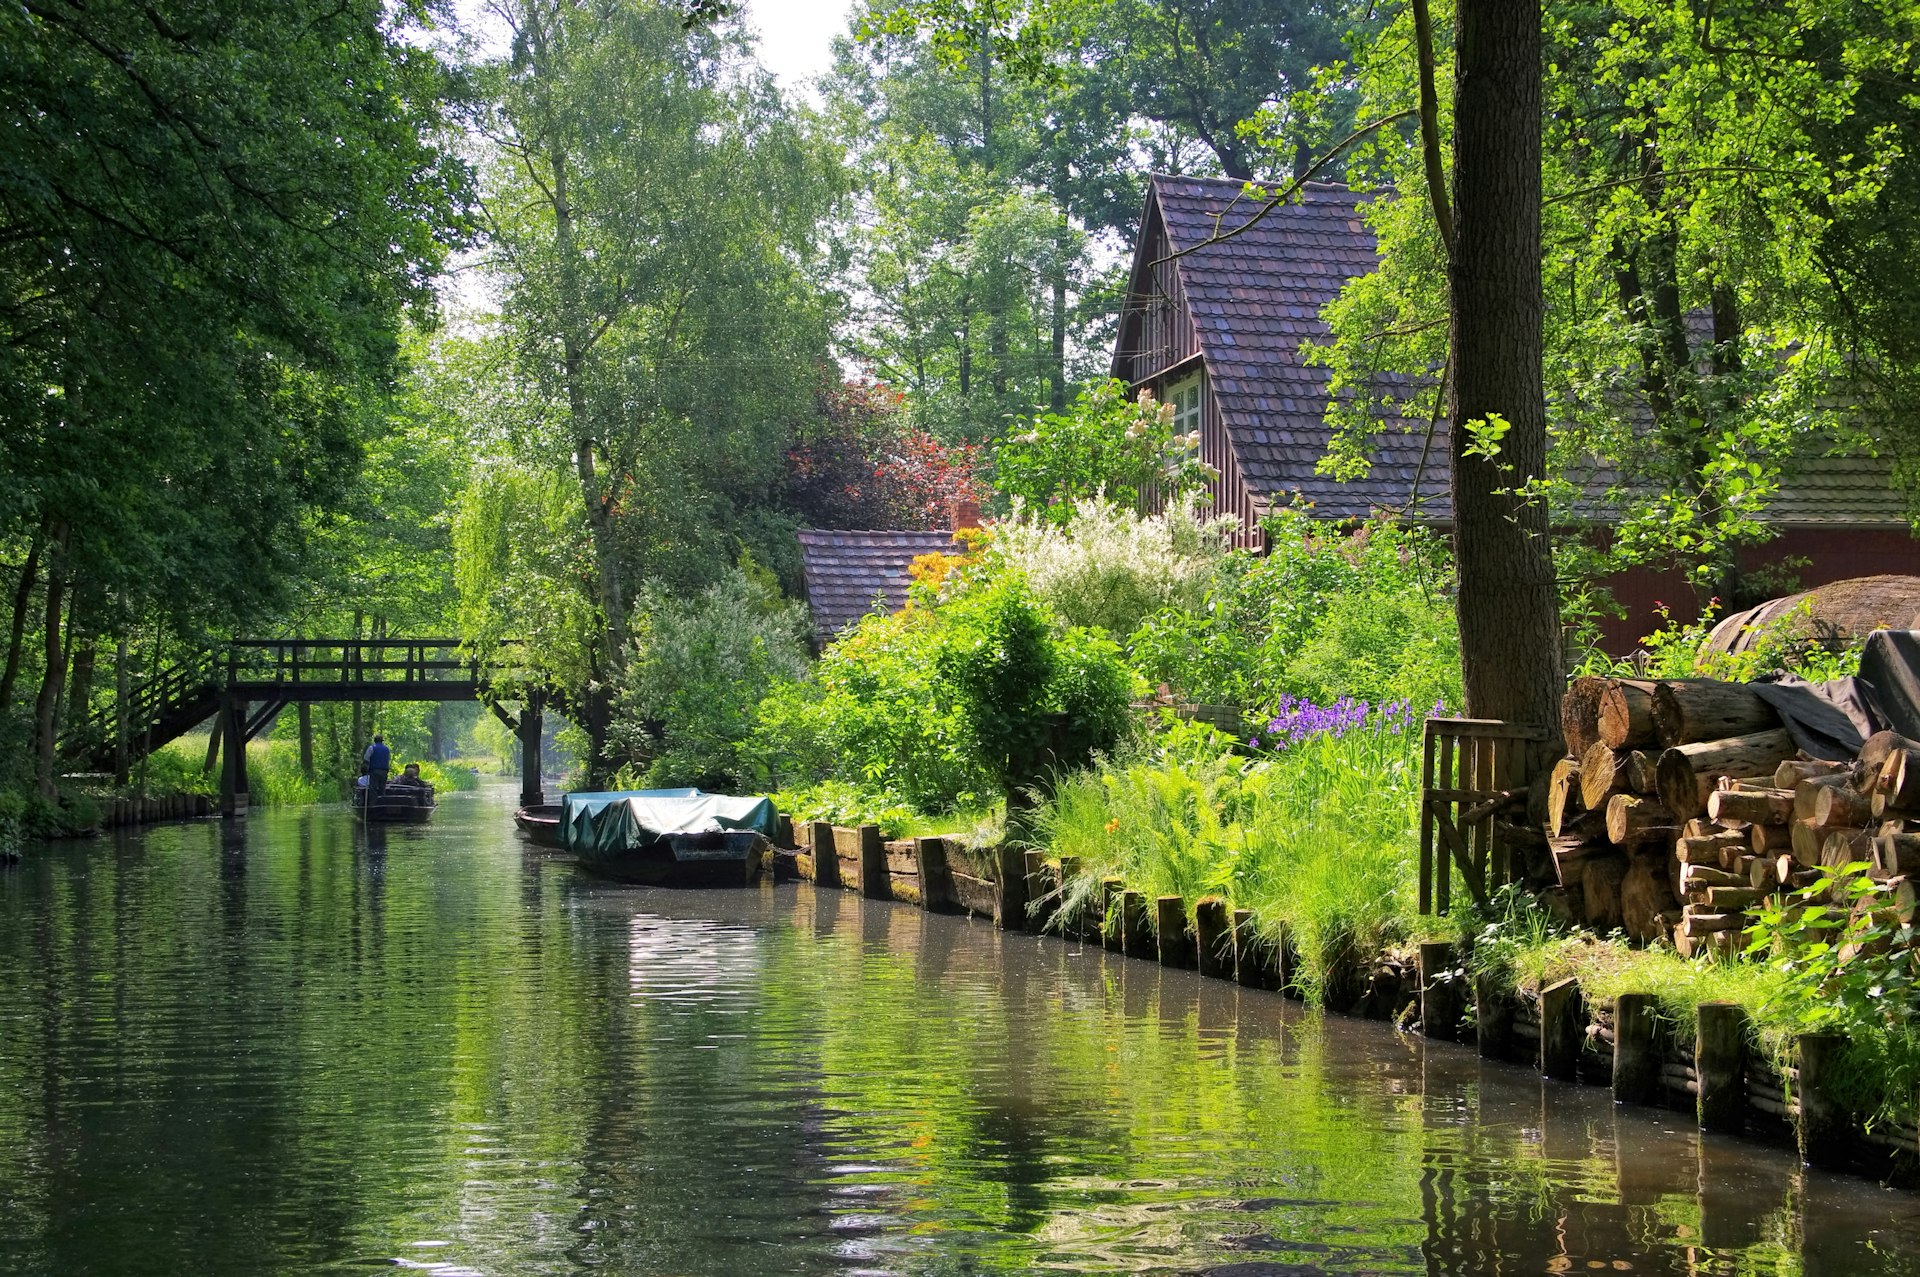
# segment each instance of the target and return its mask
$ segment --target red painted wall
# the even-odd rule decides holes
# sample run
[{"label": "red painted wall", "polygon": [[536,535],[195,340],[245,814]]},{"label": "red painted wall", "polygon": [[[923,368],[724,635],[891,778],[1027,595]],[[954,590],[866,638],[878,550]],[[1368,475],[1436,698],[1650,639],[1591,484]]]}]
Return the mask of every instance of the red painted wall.
[{"label": "red painted wall", "polygon": [[[1741,566],[1746,572],[1796,557],[1808,560],[1808,565],[1793,570],[1800,590],[1848,578],[1887,574],[1920,575],[1920,542],[1903,529],[1786,528],[1773,542],[1744,548],[1740,555]],[[1640,639],[1662,625],[1655,606],[1664,602],[1675,620],[1691,621],[1698,615],[1693,592],[1679,573],[1635,569],[1609,578],[1608,585],[1629,615],[1603,623],[1602,647],[1612,655],[1626,655],[1640,646]]]}]

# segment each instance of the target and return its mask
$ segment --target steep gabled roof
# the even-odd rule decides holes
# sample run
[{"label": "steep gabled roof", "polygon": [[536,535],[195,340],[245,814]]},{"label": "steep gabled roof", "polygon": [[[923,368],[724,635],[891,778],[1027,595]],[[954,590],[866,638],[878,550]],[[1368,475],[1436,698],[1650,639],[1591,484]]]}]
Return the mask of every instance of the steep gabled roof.
[{"label": "steep gabled roof", "polygon": [[833,531],[805,529],[799,531],[805,585],[817,635],[823,643],[878,606],[890,612],[905,603],[911,560],[921,555],[937,552],[952,553],[958,549],[949,531]]},{"label": "steep gabled roof", "polygon": [[[1316,472],[1331,437],[1325,418],[1331,372],[1303,362],[1302,347],[1329,334],[1319,314],[1349,280],[1374,270],[1379,261],[1374,236],[1360,216],[1365,197],[1338,185],[1307,183],[1299,198],[1248,224],[1263,205],[1246,197],[1239,181],[1152,175],[1143,230],[1162,225],[1174,251],[1193,248],[1226,231],[1245,226],[1231,237],[1176,259],[1176,268],[1224,426],[1247,485],[1258,499],[1279,506],[1299,495],[1329,517],[1361,517],[1378,508],[1406,508],[1420,474],[1420,518],[1449,521],[1450,440],[1444,421],[1434,431],[1429,450],[1426,421],[1390,420],[1375,437],[1370,474],[1346,483]],[[1765,515],[1776,526],[1903,525],[1906,507],[1885,461],[1863,457],[1803,455],[1782,459],[1782,488]],[[1143,232],[1132,269],[1136,295],[1146,277],[1148,236]],[[1611,480],[1609,467],[1597,466],[1584,480],[1595,502]],[[1122,374],[1122,354],[1116,350],[1115,371]],[[1408,383],[1390,376],[1382,387]],[[1585,513],[1604,519],[1598,505]]]},{"label": "steep gabled roof", "polygon": [[[1341,186],[1308,183],[1299,201],[1278,207],[1232,237],[1179,258],[1176,266],[1227,435],[1249,488],[1262,500],[1283,505],[1297,494],[1331,517],[1358,517],[1384,506],[1405,507],[1413,493],[1415,471],[1422,474],[1421,512],[1426,518],[1446,519],[1448,437],[1443,423],[1421,470],[1426,422],[1394,422],[1377,438],[1371,474],[1347,483],[1316,472],[1330,437],[1324,418],[1331,373],[1302,360],[1302,345],[1328,335],[1319,313],[1349,280],[1374,270],[1379,261],[1372,232],[1361,219],[1362,197]],[[1262,206],[1246,197],[1238,181],[1157,175],[1150,178],[1148,204],[1159,216],[1174,250],[1191,249],[1223,231],[1245,225]],[[1136,279],[1147,263],[1135,260]]]}]

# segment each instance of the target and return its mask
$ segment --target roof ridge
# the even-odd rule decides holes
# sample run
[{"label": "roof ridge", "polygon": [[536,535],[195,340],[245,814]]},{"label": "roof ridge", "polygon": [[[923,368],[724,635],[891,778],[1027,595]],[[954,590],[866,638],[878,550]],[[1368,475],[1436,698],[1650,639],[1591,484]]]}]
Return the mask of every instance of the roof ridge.
[{"label": "roof ridge", "polygon": [[[1150,172],[1145,175],[1150,183],[1175,182],[1188,183],[1239,190],[1250,184],[1263,187],[1280,187],[1288,183],[1258,182],[1247,182],[1237,179],[1185,174],[1170,174],[1158,172]],[[1299,184],[1302,190],[1321,192],[1361,194],[1345,183],[1309,180]]]}]

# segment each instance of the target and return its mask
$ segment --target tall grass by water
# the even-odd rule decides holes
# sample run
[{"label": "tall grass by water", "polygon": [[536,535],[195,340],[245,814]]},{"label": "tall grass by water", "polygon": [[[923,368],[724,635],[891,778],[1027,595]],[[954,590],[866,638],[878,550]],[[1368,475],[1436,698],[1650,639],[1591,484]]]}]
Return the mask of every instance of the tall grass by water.
[{"label": "tall grass by water", "polygon": [[1102,876],[1114,875],[1148,895],[1179,895],[1189,904],[1211,893],[1252,911],[1262,932],[1273,938],[1284,924],[1299,954],[1299,976],[1309,996],[1318,996],[1336,968],[1389,947],[1413,932],[1421,718],[1404,701],[1378,707],[1345,700],[1326,707],[1290,700],[1242,752],[1212,728],[1176,725],[1145,755],[1064,777],[1037,814],[1037,840],[1053,854],[1079,857],[1082,870],[1065,901],[1068,911],[1089,906]]}]

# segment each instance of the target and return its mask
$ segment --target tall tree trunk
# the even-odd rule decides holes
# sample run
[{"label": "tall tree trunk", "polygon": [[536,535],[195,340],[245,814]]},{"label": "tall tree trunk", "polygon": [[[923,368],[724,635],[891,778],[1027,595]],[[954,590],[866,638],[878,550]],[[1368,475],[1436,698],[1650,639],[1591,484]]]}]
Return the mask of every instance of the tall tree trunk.
[{"label": "tall tree trunk", "polygon": [[1068,187],[1069,169],[1060,138],[1056,137],[1054,143],[1056,153],[1053,171],[1053,196],[1059,219],[1056,235],[1055,255],[1049,271],[1051,288],[1051,342],[1049,355],[1050,409],[1055,413],[1064,412],[1066,400],[1067,263],[1071,238],[1071,227],[1068,214]]},{"label": "tall tree trunk", "polygon": [[39,562],[43,546],[43,534],[36,532],[14,592],[12,616],[4,672],[0,672],[0,713],[11,705],[20,667],[27,616],[30,607],[32,592],[37,582]]},{"label": "tall tree trunk", "polygon": [[43,616],[43,643],[44,665],[40,688],[36,701],[36,777],[40,795],[51,803],[57,796],[54,774],[57,748],[58,706],[66,675],[66,654],[62,631],[66,585],[68,528],[64,522],[56,522],[52,528]]},{"label": "tall tree trunk", "polygon": [[129,645],[125,637],[117,640],[115,656],[114,747],[115,781],[117,786],[126,786],[129,776],[128,730],[129,670]]},{"label": "tall tree trunk", "polygon": [[79,591],[75,591],[70,610],[68,645],[72,651],[70,681],[62,705],[61,724],[63,729],[69,725],[84,725],[90,714],[92,689],[97,666],[98,647],[97,637],[90,632],[81,637],[77,620],[82,618],[78,603]]},{"label": "tall tree trunk", "polygon": [[[1541,290],[1541,0],[1461,0],[1457,10],[1453,203],[1455,242],[1450,262],[1452,485],[1459,586],[1457,603],[1468,714],[1549,728],[1556,721],[1563,680],[1556,586],[1545,503],[1523,490],[1543,475],[1546,451]],[[1470,425],[1497,414],[1510,424],[1494,457],[1477,455]]]},{"label": "tall tree trunk", "polygon": [[[571,186],[571,158],[556,131],[545,154],[546,174],[539,175],[554,217],[554,245],[559,287],[559,340],[572,440],[572,458],[583,499],[595,559],[596,593],[606,627],[602,648],[610,670],[623,669],[627,642],[627,622],[613,512],[618,475],[599,475],[595,452],[602,442],[587,391],[588,360],[594,343],[580,281]],[[533,56],[533,74],[538,77],[557,76],[546,15],[529,10],[524,36]]]}]

